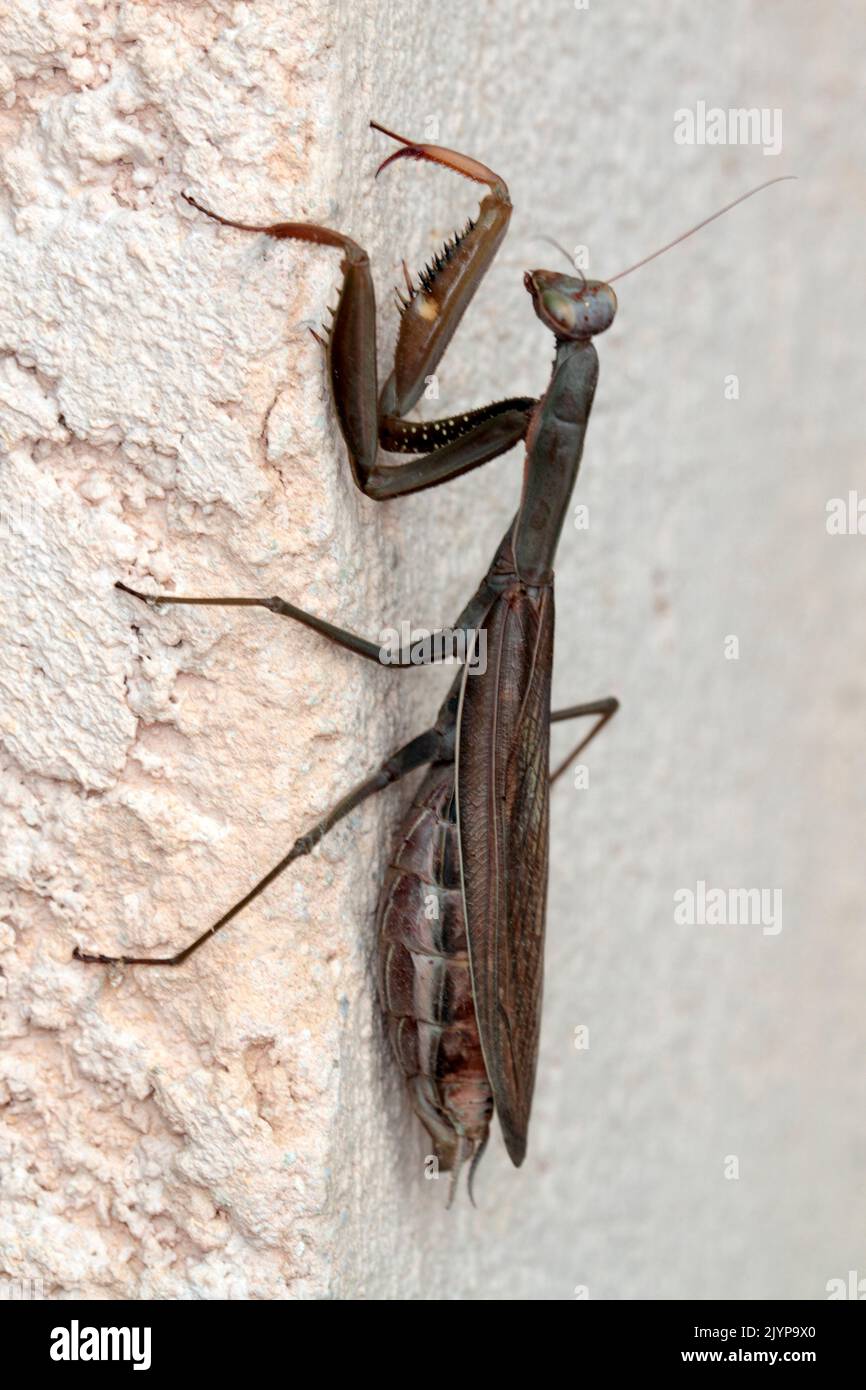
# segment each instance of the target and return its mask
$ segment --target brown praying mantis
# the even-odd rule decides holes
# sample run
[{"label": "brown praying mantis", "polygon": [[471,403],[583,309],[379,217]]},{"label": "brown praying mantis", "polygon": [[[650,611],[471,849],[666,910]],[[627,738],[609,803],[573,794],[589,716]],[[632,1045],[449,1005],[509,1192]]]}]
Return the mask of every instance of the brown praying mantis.
[{"label": "brown praying mantis", "polygon": [[[500,456],[523,439],[527,454],[519,506],[483,578],[454,625],[469,651],[432,726],[398,749],[330,809],[249,892],[189,944],[166,957],[108,956],[74,949],[77,960],[106,964],[180,966],[362,802],[421,767],[428,769],[404,818],[379,901],[377,941],[380,998],[395,1056],[406,1077],[414,1107],[433,1140],[440,1169],[452,1172],[452,1191],[462,1164],[471,1159],[470,1186],[496,1110],[510,1159],[518,1166],[524,1160],[538,1054],[548,867],[550,789],[619,708],[614,696],[551,711],[554,622],[554,557],[578,471],[599,372],[593,339],[611,325],[618,307],[611,283],[539,268],[523,276],[535,314],[554,336],[556,351],[550,383],[541,398],[512,397],[449,418],[420,422],[409,418],[507,233],[512,208],[506,183],[485,164],[448,148],[413,142],[371,123],[400,146],[378,170],[403,157],[431,161],[487,188],[478,212],[413,283],[408,273],[392,372],[378,392],[375,300],[368,255],[352,238],[322,225],[289,222],[257,227],[219,216],[188,197],[193,206],[227,227],[341,249],[342,286],[325,346],[334,404],[356,485],[368,497],[379,502],[440,485]],[[145,593],[118,582],[118,589],[145,603],[253,606],[292,619],[364,659],[381,662],[381,646],[304,611],[281,597],[199,597]],[[594,725],[551,775],[549,765],[550,724],[592,716]],[[772,182],[748,192],[612,280],[620,279]],[[410,645],[388,662],[404,668],[429,658]],[[411,456],[397,464],[380,462],[379,450]],[[486,637],[486,664],[473,661],[481,633]]]}]

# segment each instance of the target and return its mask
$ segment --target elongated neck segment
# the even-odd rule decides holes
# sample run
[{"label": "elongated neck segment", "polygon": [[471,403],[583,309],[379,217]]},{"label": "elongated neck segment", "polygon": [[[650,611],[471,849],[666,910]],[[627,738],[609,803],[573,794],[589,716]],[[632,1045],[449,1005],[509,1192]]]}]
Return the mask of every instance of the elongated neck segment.
[{"label": "elongated neck segment", "polygon": [[592,340],[558,342],[552,378],[547,391],[537,406],[528,435],[522,498],[514,529],[514,551],[517,573],[525,584],[533,585],[550,583],[556,549],[580,464],[585,434],[598,376],[598,358]]}]

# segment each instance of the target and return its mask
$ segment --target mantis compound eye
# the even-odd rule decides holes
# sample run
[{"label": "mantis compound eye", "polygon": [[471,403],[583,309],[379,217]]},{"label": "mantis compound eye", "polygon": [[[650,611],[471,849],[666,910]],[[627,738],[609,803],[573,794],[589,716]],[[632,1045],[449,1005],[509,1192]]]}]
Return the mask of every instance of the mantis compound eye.
[{"label": "mantis compound eye", "polygon": [[561,329],[562,333],[568,337],[573,331],[578,318],[578,307],[574,300],[553,290],[548,290],[541,295],[541,304],[544,310],[545,316]]},{"label": "mantis compound eye", "polygon": [[595,334],[605,331],[612,323],[617,311],[617,303],[616,294],[610,286],[602,282],[589,282],[585,291],[580,298],[579,322],[586,333]]}]

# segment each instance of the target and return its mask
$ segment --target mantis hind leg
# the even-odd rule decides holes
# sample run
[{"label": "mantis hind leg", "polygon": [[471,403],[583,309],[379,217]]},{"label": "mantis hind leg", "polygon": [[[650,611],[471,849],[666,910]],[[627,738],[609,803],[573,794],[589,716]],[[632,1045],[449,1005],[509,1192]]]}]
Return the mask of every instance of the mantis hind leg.
[{"label": "mantis hind leg", "polygon": [[127,955],[114,956],[85,952],[76,947],[72,955],[84,963],[159,966],[176,966],[181,964],[247,907],[296,860],[310,853],[335,825],[364,801],[398,781],[413,770],[434,760],[442,747],[443,734],[435,727],[415,738],[394,753],[373,773],[338,801],[327,813],[296,841],[288,853],[240,899],[201,934],[185,947],[170,956],[146,957]]}]

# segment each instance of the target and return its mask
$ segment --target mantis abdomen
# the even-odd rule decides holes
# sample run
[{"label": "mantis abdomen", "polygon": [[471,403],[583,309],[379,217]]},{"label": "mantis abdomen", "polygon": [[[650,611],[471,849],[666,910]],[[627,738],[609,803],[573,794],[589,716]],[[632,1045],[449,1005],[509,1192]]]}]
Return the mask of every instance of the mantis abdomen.
[{"label": "mantis abdomen", "polygon": [[473,999],[460,875],[460,859],[455,811],[453,763],[436,763],[423,780],[404,819],[397,849],[386,875],[378,912],[379,985],[381,1002],[394,1053],[406,1077],[414,1109],[433,1140],[440,1170],[458,1170],[464,1160],[480,1153],[486,1141],[493,1111],[493,1098],[483,1058]]}]

